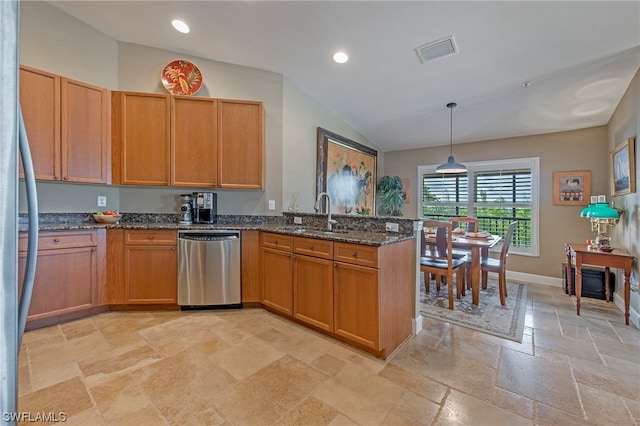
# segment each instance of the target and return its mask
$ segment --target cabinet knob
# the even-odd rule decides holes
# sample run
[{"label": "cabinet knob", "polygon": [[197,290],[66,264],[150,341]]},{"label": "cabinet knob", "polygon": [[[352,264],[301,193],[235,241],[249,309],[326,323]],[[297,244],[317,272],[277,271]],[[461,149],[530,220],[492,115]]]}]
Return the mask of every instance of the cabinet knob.
[{"label": "cabinet knob", "polygon": [[153,240],[154,237],[151,235],[149,235],[148,238],[149,240]]},{"label": "cabinet knob", "polygon": [[309,249],[311,250],[315,249],[313,247],[313,245],[309,245]]},{"label": "cabinet knob", "polygon": [[357,253],[355,251],[353,252],[352,253],[352,257],[355,257],[353,258],[357,257]]},{"label": "cabinet knob", "polygon": [[69,177],[65,176],[64,175],[63,180],[67,181],[69,179],[67,178]]},{"label": "cabinet knob", "polygon": [[56,243],[60,242],[60,239],[59,238],[55,238],[54,237],[53,242]]},{"label": "cabinet knob", "polygon": [[274,244],[278,245],[276,244],[278,244],[278,240],[276,240],[278,239],[274,240]]}]

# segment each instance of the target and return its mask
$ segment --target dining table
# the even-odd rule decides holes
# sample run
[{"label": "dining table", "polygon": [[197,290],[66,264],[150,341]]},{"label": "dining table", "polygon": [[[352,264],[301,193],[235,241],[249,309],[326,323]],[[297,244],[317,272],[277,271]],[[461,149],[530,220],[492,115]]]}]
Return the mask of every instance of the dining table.
[{"label": "dining table", "polygon": [[[471,274],[472,302],[475,306],[479,304],[479,299],[481,276],[481,260],[482,256],[488,256],[488,250],[496,245],[502,238],[500,235],[491,235],[486,236],[481,232],[476,233],[467,232],[463,233],[454,233],[452,236],[452,247],[455,249],[470,251],[471,255]],[[436,240],[435,235],[425,230],[425,236],[427,245],[435,246]]]}]

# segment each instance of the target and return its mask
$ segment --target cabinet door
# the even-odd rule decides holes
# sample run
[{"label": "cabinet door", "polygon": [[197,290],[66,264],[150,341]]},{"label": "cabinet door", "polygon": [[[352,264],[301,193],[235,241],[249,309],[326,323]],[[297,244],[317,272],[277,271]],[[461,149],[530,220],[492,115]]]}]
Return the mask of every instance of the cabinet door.
[{"label": "cabinet door", "polygon": [[177,252],[175,246],[125,245],[124,253],[125,279],[125,288],[126,302],[133,304],[177,304]]},{"label": "cabinet door", "polygon": [[[97,260],[95,247],[78,247],[72,248],[39,251],[37,260],[34,285],[31,302],[27,318],[28,321],[41,319],[57,315],[67,314],[72,312],[90,308],[96,305],[97,291]],[[19,283],[23,282],[26,254],[25,252],[19,252]]]},{"label": "cabinet door", "polygon": [[242,283],[242,303],[259,303],[263,300],[262,293],[262,287],[260,281],[260,253],[259,236],[260,232],[256,230],[242,230],[241,252],[242,271],[241,275]]},{"label": "cabinet door", "polygon": [[225,100],[218,100],[218,186],[222,188],[253,189],[263,189],[263,149],[264,141],[263,106],[261,102]]},{"label": "cabinet door", "polygon": [[217,103],[216,99],[173,96],[172,101],[172,120],[171,153],[172,162],[171,173],[171,185],[175,186],[212,187],[217,184]]},{"label": "cabinet door", "polygon": [[61,78],[61,155],[62,181],[96,183],[108,183],[110,170],[109,148],[110,122],[110,91],[73,80]]},{"label": "cabinet door", "polygon": [[334,279],[334,333],[363,346],[379,350],[380,339],[379,334],[379,308],[378,285],[378,269],[371,268],[339,262],[335,262]]},{"label": "cabinet door", "polygon": [[295,318],[316,327],[329,332],[333,331],[333,261],[325,259],[301,255],[294,255],[294,276],[293,280],[294,294],[293,314]]},{"label": "cabinet door", "polygon": [[292,256],[290,252],[263,248],[261,259],[263,282],[263,304],[287,316],[292,316],[293,310]]},{"label": "cabinet door", "polygon": [[112,92],[112,179],[114,184],[153,185],[168,185],[170,174],[170,97],[166,95],[124,92]]},{"label": "cabinet door", "polygon": [[[36,179],[51,180],[61,180],[60,143],[60,77],[46,72],[27,67],[20,66],[20,101],[33,162]],[[23,177],[22,165],[20,162],[20,176]]]}]

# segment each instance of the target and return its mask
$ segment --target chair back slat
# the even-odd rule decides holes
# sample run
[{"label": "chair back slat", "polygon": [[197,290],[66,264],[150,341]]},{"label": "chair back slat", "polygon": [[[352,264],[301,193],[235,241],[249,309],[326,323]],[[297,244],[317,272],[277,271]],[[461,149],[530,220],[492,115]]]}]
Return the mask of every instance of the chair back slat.
[{"label": "chair back slat", "polygon": [[454,230],[459,227],[464,229],[468,232],[478,232],[479,230],[478,219],[471,217],[452,217],[447,220],[452,224]]},{"label": "chair back slat", "polygon": [[517,221],[512,221],[509,225],[507,232],[505,236],[500,256],[500,261],[503,265],[506,260],[513,236],[514,230],[517,225]]}]

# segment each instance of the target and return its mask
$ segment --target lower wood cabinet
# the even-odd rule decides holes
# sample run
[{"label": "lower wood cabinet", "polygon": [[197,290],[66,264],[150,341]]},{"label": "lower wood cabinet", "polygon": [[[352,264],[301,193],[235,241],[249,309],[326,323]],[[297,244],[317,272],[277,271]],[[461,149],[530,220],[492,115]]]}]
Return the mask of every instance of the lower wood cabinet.
[{"label": "lower wood cabinet", "polygon": [[333,251],[334,243],[330,241],[296,236],[293,240],[293,298],[294,302],[293,313],[295,319],[321,330],[328,332],[333,332],[333,312]]},{"label": "lower wood cabinet", "polygon": [[262,284],[260,278],[261,274],[260,265],[260,231],[256,230],[243,230],[241,234],[241,286],[242,302],[244,306],[259,306],[263,299],[262,292]]},{"label": "lower wood cabinet", "polygon": [[336,261],[334,276],[334,298],[335,326],[334,333],[362,345],[375,350],[380,349],[378,279],[378,269],[366,267]]},{"label": "lower wood cabinet", "polygon": [[115,229],[109,230],[108,241],[109,264],[108,275],[108,297],[110,305],[133,304],[177,304],[177,232],[173,230],[129,230]]},{"label": "lower wood cabinet", "polygon": [[[35,278],[30,307],[27,318],[27,328],[34,324],[47,325],[81,316],[95,308],[106,304],[105,284],[105,230],[93,230],[91,231],[57,232],[42,232],[39,237]],[[19,282],[22,286],[26,261],[27,236],[21,234],[19,238]],[[20,288],[20,295],[22,298],[22,288]]]},{"label": "lower wood cabinet", "polygon": [[293,316],[298,320],[325,331],[332,332],[334,323],[333,316],[333,261],[325,259],[302,255],[294,255],[293,268],[293,279],[294,299]]},{"label": "lower wood cabinet", "polygon": [[293,283],[292,270],[291,237],[283,235],[267,233],[261,233],[261,254],[260,258],[263,284],[263,305],[277,312],[288,316],[292,316],[293,310]]},{"label": "lower wood cabinet", "polygon": [[415,249],[412,240],[378,247],[262,232],[261,237],[261,262],[263,286],[263,305],[268,309],[291,318],[372,353],[384,359],[411,335],[415,304]]}]

